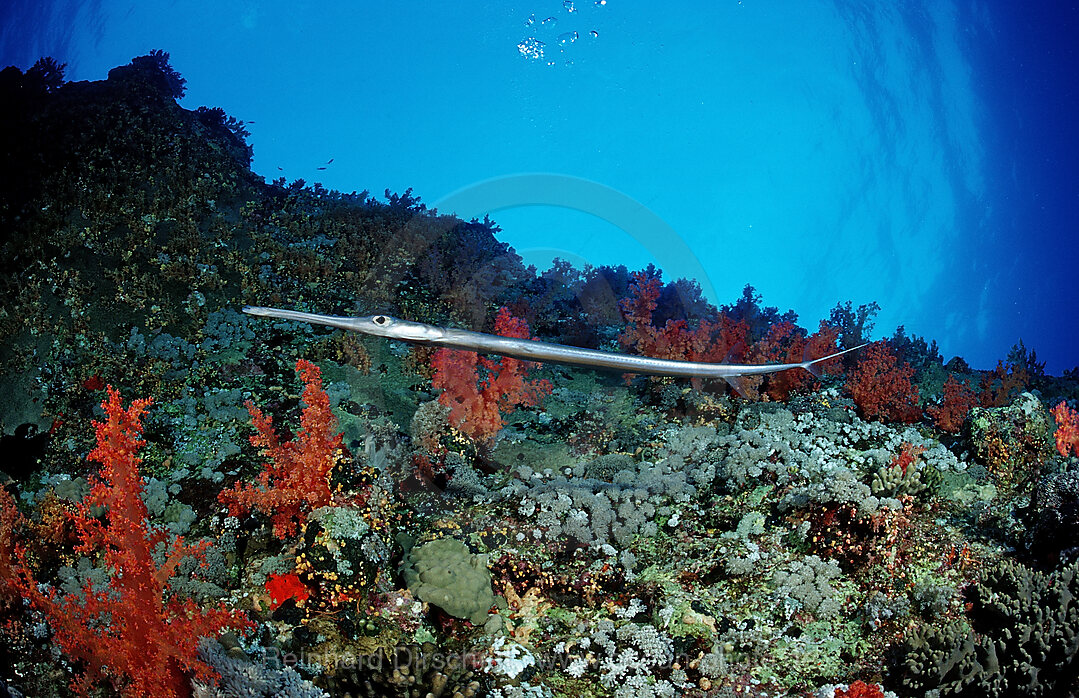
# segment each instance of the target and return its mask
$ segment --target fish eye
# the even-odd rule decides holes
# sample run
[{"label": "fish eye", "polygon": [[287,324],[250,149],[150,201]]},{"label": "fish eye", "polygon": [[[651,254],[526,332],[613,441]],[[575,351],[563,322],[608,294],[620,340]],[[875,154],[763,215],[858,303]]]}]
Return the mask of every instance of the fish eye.
[{"label": "fish eye", "polygon": [[387,316],[379,315],[373,318],[373,322],[377,325],[385,325],[389,323],[389,319]]}]

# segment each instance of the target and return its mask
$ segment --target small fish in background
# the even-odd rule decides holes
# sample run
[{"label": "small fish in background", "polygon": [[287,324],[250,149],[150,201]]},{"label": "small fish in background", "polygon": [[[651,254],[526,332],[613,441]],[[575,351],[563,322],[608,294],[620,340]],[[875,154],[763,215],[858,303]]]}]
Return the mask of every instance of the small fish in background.
[{"label": "small fish in background", "polygon": [[283,171],[283,167],[279,166],[276,168],[280,171]]},{"label": "small fish in background", "polygon": [[322,171],[320,170],[325,170],[328,168],[325,166],[320,166],[315,169]]},{"label": "small fish in background", "polygon": [[249,120],[244,123],[246,124],[254,124],[258,122],[251,120]]},{"label": "small fish in background", "polygon": [[333,163],[335,158],[331,157],[327,162],[326,165],[331,164]]}]

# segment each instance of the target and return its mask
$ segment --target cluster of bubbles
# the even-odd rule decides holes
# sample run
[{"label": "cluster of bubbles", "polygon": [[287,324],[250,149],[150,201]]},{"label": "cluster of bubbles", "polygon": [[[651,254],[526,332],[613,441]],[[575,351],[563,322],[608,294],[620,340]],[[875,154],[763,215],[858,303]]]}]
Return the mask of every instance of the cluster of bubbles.
[{"label": "cluster of bubbles", "polygon": [[[536,14],[532,12],[525,22],[525,26],[533,31],[531,35],[523,39],[516,45],[521,56],[528,60],[544,61],[548,66],[555,66],[560,62],[547,55],[548,43],[557,48],[560,54],[564,54],[566,48],[578,41],[581,35],[575,30],[554,34],[558,27],[558,17],[552,15],[542,19],[538,19]],[[574,0],[563,0],[562,9],[569,15],[577,15],[579,11]],[[600,8],[606,6],[608,0],[594,0],[593,5]],[[599,32],[593,29],[586,34],[591,38],[598,38]],[[547,41],[542,41],[536,34],[554,35]],[[562,65],[572,65],[573,61],[569,59],[562,59]]]}]

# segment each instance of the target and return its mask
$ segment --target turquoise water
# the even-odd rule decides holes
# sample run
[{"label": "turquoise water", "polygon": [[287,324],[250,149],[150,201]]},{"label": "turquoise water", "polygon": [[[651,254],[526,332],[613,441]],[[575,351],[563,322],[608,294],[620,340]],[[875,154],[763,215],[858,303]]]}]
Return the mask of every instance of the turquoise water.
[{"label": "turquoise water", "polygon": [[500,237],[542,270],[557,256],[578,264],[659,265],[669,278],[695,277],[715,303],[731,303],[749,282],[770,305],[794,309],[809,328],[839,301],[879,302],[877,335],[890,335],[896,326],[939,342],[945,359],[960,354],[977,368],[991,368],[1021,338],[1056,375],[1076,364],[1074,211],[1079,147],[1068,124],[1078,115],[1069,45],[1076,35],[1076,10],[1050,3],[1010,10],[997,3],[705,2],[678,4],[610,2],[458,3],[106,2],[7,3],[0,60],[25,67],[44,54],[68,64],[67,79],[103,79],[110,68],[159,47],[189,83],[183,106],[215,105],[248,124],[256,171],[267,178],[301,178],[343,191],[413,190],[424,202],[466,217],[490,213],[503,229]]}]

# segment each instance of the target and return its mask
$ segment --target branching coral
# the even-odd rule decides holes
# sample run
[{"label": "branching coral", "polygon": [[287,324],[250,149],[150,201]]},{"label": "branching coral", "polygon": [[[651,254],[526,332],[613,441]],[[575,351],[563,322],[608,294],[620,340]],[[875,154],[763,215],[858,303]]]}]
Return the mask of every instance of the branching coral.
[{"label": "branching coral", "polygon": [[931,406],[926,410],[936,426],[942,430],[954,434],[959,432],[971,408],[978,404],[978,396],[966,382],[957,379],[953,374],[948,379],[943,388],[943,397],[940,404]]},{"label": "branching coral", "polygon": [[886,420],[904,422],[915,422],[921,414],[918,404],[918,389],[912,384],[913,370],[907,363],[899,364],[895,355],[884,342],[876,342],[863,349],[858,362],[848,377],[846,387],[866,419]]},{"label": "branching coral", "polygon": [[[103,405],[107,421],[95,424],[98,444],[88,457],[101,463],[100,475],[72,519],[80,541],[75,552],[101,554],[109,577],[103,588],[88,580],[78,594],[60,595],[56,590],[36,583],[22,545],[14,544],[14,559],[6,562],[8,582],[49,619],[55,644],[70,658],[83,664],[85,671],[72,685],[80,695],[89,695],[97,682],[110,681],[125,696],[180,696],[188,673],[203,681],[213,678],[213,670],[195,656],[200,637],[215,636],[225,628],[246,629],[251,625],[243,616],[222,606],[204,610],[188,599],[167,598],[168,585],[184,557],[202,558],[206,544],[187,545],[179,537],[167,544],[165,560],[159,564],[154,557],[155,547],[169,539],[166,529],[151,527],[141,495],[142,488],[137,451],[143,445],[141,417],[150,400],[135,400],[128,409],[122,407],[119,392],[110,387]],[[12,502],[3,503],[3,520],[10,522]],[[93,513],[99,508],[104,510],[104,521]]]},{"label": "branching coral", "polygon": [[736,321],[726,315],[721,315],[718,324],[703,319],[692,331],[686,320],[668,320],[662,328],[655,327],[652,322],[661,290],[660,277],[641,272],[634,272],[629,287],[630,295],[619,303],[627,325],[618,338],[621,345],[642,355],[657,358],[692,361],[715,362],[723,361],[734,350],[745,343],[749,326],[743,320]]},{"label": "branching coral", "polygon": [[336,419],[331,411],[329,398],[321,386],[321,376],[318,367],[302,358],[295,365],[305,385],[302,396],[305,406],[301,418],[301,427],[294,440],[282,444],[273,429],[272,420],[250,402],[248,406],[257,433],[251,437],[252,444],[265,449],[269,459],[255,484],[236,484],[233,489],[222,491],[218,500],[228,505],[230,514],[237,517],[255,509],[272,517],[274,535],[282,539],[293,535],[310,511],[330,504],[333,498],[330,482],[330,473],[342,454],[343,445]]},{"label": "branching coral", "polygon": [[[449,419],[452,424],[471,437],[481,442],[491,441],[503,425],[502,415],[518,405],[535,405],[553,389],[547,380],[526,381],[530,363],[509,357],[503,357],[498,361],[478,356],[475,352],[441,349],[432,358],[435,371],[432,381],[433,388],[443,390],[438,401],[450,408]],[[496,316],[495,333],[505,337],[528,338],[530,333],[527,324],[503,307]],[[477,365],[487,373],[481,380],[477,373]]]},{"label": "branching coral", "polygon": [[1057,424],[1057,428],[1054,435],[1057,449],[1062,456],[1067,457],[1069,451],[1074,451],[1075,455],[1079,457],[1079,411],[1073,410],[1066,403],[1062,402],[1052,409],[1051,412]]}]

